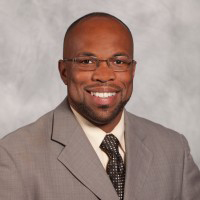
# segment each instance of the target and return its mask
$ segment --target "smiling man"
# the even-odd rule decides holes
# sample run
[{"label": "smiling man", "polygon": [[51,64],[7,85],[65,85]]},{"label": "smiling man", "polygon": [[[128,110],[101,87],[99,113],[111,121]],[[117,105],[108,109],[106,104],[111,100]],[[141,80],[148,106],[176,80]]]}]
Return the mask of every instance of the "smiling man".
[{"label": "smiling man", "polygon": [[200,173],[191,156],[187,141],[184,136],[162,126],[127,112],[124,108],[132,94],[136,63],[133,57],[133,40],[130,30],[125,24],[115,17],[105,13],[91,13],[75,21],[67,30],[64,41],[63,59],[59,61],[59,71],[62,79],[67,88],[67,97],[57,108],[43,116],[35,122],[20,129],[7,136],[0,141],[0,200],[63,200],[67,199],[80,200],[152,200],[170,200],[174,199],[189,200],[200,200]]},{"label": "smiling man", "polygon": [[133,43],[132,36],[128,28],[118,20],[112,17],[104,16],[89,17],[89,15],[76,23],[66,34],[64,44],[64,60],[59,62],[59,67],[61,76],[64,82],[68,87],[68,102],[75,110],[87,119],[109,133],[118,123],[121,118],[122,112],[125,105],[131,96],[133,84],[133,80],[135,69],[135,62],[133,59]]}]

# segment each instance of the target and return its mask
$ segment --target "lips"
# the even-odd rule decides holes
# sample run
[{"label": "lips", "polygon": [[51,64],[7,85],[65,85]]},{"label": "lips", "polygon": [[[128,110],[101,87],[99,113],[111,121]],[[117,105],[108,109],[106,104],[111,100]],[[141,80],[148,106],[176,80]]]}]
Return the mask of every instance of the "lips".
[{"label": "lips", "polygon": [[89,94],[88,99],[91,105],[92,104],[93,104],[97,106],[106,105],[112,106],[113,105],[117,102],[117,100],[119,97],[118,92],[119,94],[122,89],[120,87],[113,84],[94,84],[96,85],[91,85],[84,88],[87,93],[88,94]]}]

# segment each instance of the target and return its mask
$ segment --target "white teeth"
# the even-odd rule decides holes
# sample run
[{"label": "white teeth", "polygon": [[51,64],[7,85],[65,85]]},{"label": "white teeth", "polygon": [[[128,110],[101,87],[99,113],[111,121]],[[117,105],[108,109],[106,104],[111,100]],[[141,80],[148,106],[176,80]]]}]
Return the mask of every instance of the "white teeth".
[{"label": "white teeth", "polygon": [[96,92],[91,92],[92,97],[93,96],[96,96],[102,98],[108,98],[108,97],[116,95],[116,92],[102,92],[104,93]]}]

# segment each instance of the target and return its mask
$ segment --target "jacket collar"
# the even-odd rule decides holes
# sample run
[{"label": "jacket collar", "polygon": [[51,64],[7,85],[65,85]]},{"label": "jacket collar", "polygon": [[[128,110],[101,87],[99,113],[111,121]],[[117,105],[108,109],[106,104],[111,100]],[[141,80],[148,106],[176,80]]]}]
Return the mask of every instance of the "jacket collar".
[{"label": "jacket collar", "polygon": [[53,140],[65,146],[57,159],[66,166],[66,168],[90,190],[97,196],[103,200],[118,200],[117,194],[111,182],[94,150],[82,129],[72,113],[67,103],[66,99],[55,109],[54,113],[53,126],[52,140]]},{"label": "jacket collar", "polygon": [[126,173],[125,190],[124,199],[127,200],[134,200],[139,199],[139,195],[142,190],[143,187],[147,177],[148,177],[148,173],[151,166],[153,155],[153,154],[145,144],[145,140],[147,135],[148,130],[145,130],[144,126],[141,124],[141,120],[137,117],[127,112],[125,114],[125,132],[126,154]]}]

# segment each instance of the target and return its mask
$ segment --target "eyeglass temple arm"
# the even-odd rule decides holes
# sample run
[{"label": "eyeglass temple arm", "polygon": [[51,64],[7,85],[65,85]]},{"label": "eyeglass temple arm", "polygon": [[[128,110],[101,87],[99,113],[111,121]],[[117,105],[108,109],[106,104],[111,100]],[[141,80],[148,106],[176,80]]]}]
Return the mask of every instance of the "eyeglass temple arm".
[{"label": "eyeglass temple arm", "polygon": [[74,61],[76,59],[63,59],[63,61]]},{"label": "eyeglass temple arm", "polygon": [[137,64],[137,60],[136,62],[133,58],[132,62],[133,64]]}]

